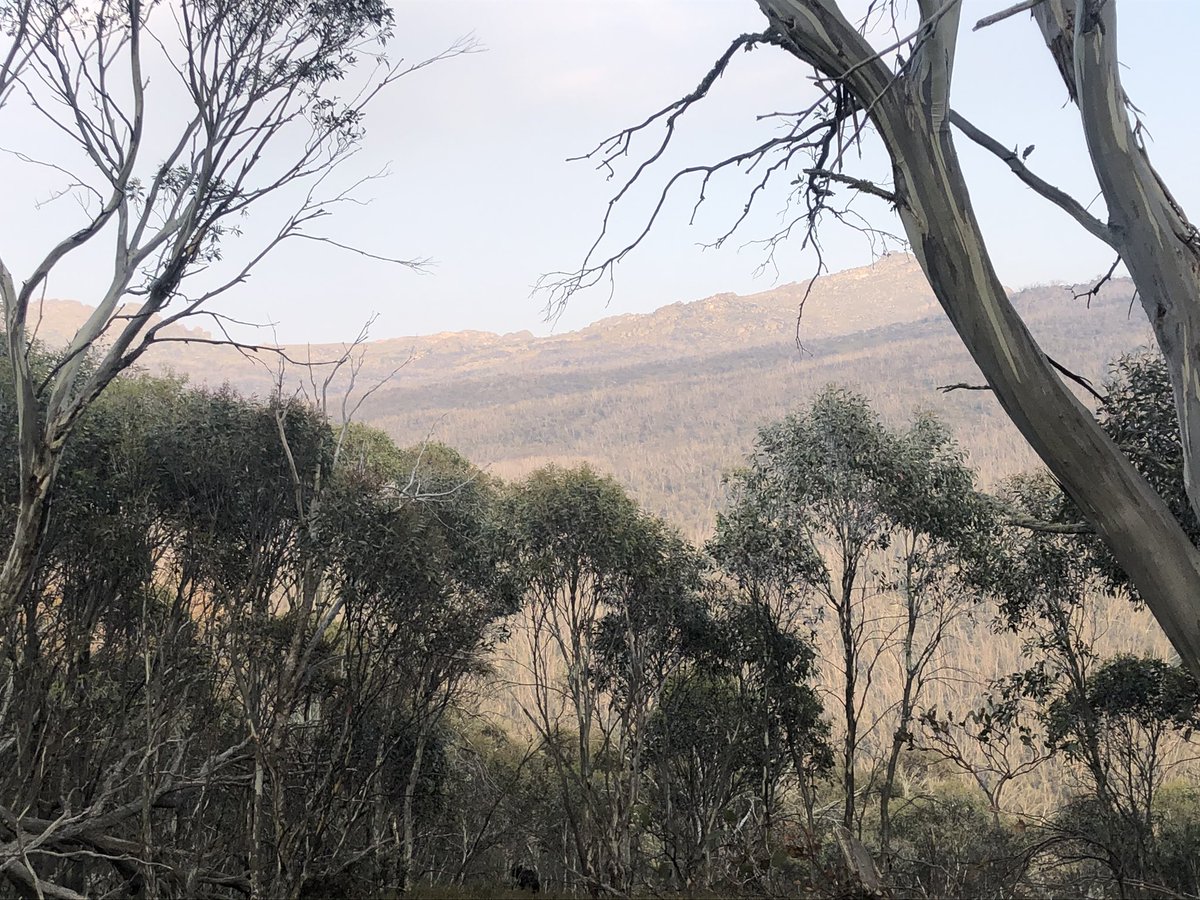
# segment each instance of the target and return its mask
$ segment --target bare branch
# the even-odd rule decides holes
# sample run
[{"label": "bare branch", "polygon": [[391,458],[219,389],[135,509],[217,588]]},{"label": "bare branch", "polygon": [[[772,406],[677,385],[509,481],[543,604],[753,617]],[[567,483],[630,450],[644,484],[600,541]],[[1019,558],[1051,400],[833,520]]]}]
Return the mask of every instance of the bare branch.
[{"label": "bare branch", "polygon": [[[660,212],[673,185],[686,175],[704,173],[706,181],[716,171],[752,159],[757,153],[740,154],[711,166],[695,166],[677,173],[663,190],[647,224],[633,241],[601,261],[595,261],[601,245],[610,232],[614,211],[621,201],[664,154],[674,134],[678,120],[696,103],[705,97],[719,78],[723,75],[737,50],[750,50],[761,43],[773,43],[778,39],[772,31],[741,35],[730,44],[691,93],[652,114],[639,124],[623,130],[603,140],[590,153],[572,160],[594,160],[598,168],[608,172],[610,179],[615,173],[612,165],[617,159],[628,155],[633,138],[661,120],[665,129],[656,149],[644,159],[609,201],[598,233],[577,271],[551,273],[538,280],[534,291],[548,291],[547,315],[551,317],[561,314],[570,298],[578,291],[594,285],[606,277],[611,278],[615,265],[637,247],[646,236]],[[769,142],[757,150],[758,156],[778,142]]]},{"label": "bare branch", "polygon": [[[1052,368],[1069,380],[1079,385],[1101,403],[1106,401],[1106,396],[1097,390],[1088,379],[1073,372],[1046,354],[1045,358]],[[938,386],[937,390],[947,394],[957,390],[980,391],[993,391],[992,386],[985,384],[973,384],[962,382],[953,384]]]},{"label": "bare branch", "polygon": [[1030,519],[1018,518],[1010,518],[1000,523],[1006,526],[1019,528],[1040,533],[1064,535],[1076,535],[1095,534],[1095,529],[1087,523],[1062,523],[1044,522]]},{"label": "bare branch", "polygon": [[1105,284],[1111,280],[1116,270],[1122,261],[1120,256],[1118,255],[1105,274],[1098,279],[1088,290],[1081,292],[1073,292],[1073,299],[1077,300],[1086,298],[1086,305],[1089,309],[1091,301],[1098,294]]},{"label": "bare branch", "polygon": [[1109,227],[1090,214],[1082,204],[1063,191],[1031,172],[1019,157],[1016,150],[1008,150],[996,140],[975,126],[957,111],[951,111],[950,122],[970,139],[1006,163],[1021,181],[1072,217],[1089,233],[1115,249],[1115,239]]},{"label": "bare branch", "polygon": [[993,389],[990,385],[984,384],[973,384],[962,382],[958,383],[939,386],[937,388],[940,392],[949,393],[957,390],[978,391],[992,391]]},{"label": "bare branch", "polygon": [[253,344],[236,341],[228,337],[220,338],[210,338],[190,336],[164,336],[155,338],[155,343],[177,343],[210,345],[230,348],[256,354],[260,353],[273,354],[294,365],[312,368],[339,365],[341,359],[319,360],[298,360],[291,357],[286,349],[280,346],[267,344]]},{"label": "bare branch", "polygon": [[807,175],[841,183],[860,191],[882,199],[894,205],[898,203],[896,195],[867,180],[851,177],[838,172],[815,168],[804,170]]},{"label": "bare branch", "polygon": [[398,265],[422,273],[426,273],[433,261],[428,258],[405,259],[385,256],[373,253],[352,245],[345,244],[325,236],[312,235],[297,231],[293,236],[297,238],[328,244],[337,248],[348,251],[373,260]]},{"label": "bare branch", "polygon": [[1106,396],[1098,391],[1088,379],[1073,372],[1051,357],[1047,353],[1045,357],[1052,368],[1071,381],[1077,384],[1090,394],[1098,401],[1102,403],[1106,401]]},{"label": "bare branch", "polygon": [[972,30],[977,31],[990,26],[1025,11],[1029,11],[1041,4],[1045,0],[1023,0],[1002,10],[984,17],[977,21]]}]

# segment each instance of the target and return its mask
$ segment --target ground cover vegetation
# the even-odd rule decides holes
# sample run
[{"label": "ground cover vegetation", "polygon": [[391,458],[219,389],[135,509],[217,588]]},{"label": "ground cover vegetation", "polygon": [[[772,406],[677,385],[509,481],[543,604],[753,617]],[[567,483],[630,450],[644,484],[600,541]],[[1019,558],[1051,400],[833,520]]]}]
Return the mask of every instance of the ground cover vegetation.
[{"label": "ground cover vegetation", "polygon": [[[575,895],[1189,896],[1200,890],[1194,852],[1200,821],[1193,760],[1200,691],[1176,660],[1114,650],[1096,628],[1097,608],[1132,609],[1139,598],[1055,482],[1036,473],[983,493],[949,430],[927,414],[892,429],[857,394],[834,387],[759,434],[705,545],[693,545],[595,470],[548,467],[506,484],[441,444],[399,448],[385,435],[297,398],[254,399],[137,373],[120,376],[83,417],[65,456],[33,579],[11,624],[2,701],[3,893],[63,897],[491,895],[533,890]],[[1116,362],[1099,419],[1176,504],[1184,528],[1194,531],[1172,432],[1169,385],[1158,357],[1139,353]],[[966,644],[1004,639],[1003,631],[1021,638],[1019,665],[988,680],[966,668]],[[4,516],[16,515],[15,428],[5,419]],[[1055,779],[1050,796],[1024,786]]]}]

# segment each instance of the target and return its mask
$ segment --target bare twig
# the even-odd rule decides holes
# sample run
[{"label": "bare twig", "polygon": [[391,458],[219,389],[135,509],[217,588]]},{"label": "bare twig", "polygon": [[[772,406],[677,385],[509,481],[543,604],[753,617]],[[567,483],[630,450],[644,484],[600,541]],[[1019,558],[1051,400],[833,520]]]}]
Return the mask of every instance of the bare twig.
[{"label": "bare twig", "polygon": [[1031,172],[1015,151],[1006,148],[995,139],[974,125],[958,112],[951,110],[950,121],[971,140],[988,151],[1007,164],[1010,169],[1024,183],[1045,199],[1057,206],[1073,218],[1092,235],[1110,246],[1114,246],[1114,239],[1108,226],[1090,214],[1083,205],[1065,192]]},{"label": "bare twig", "polygon": [[1087,523],[1064,523],[1044,522],[1030,519],[1018,518],[1010,518],[1001,522],[1004,525],[1041,533],[1064,535],[1076,535],[1095,534],[1095,529]]},{"label": "bare twig", "polygon": [[1087,291],[1077,292],[1073,292],[1073,300],[1086,299],[1086,307],[1090,309],[1090,304],[1093,298],[1098,295],[1103,286],[1111,280],[1116,270],[1122,261],[1120,256],[1118,255],[1105,274],[1100,278]]},{"label": "bare twig", "polygon": [[877,197],[895,205],[898,201],[895,194],[882,188],[870,181],[853,177],[838,172],[814,168],[805,170],[805,174],[810,176],[844,184],[861,192]]},{"label": "bare twig", "polygon": [[1015,4],[1002,10],[984,17],[977,21],[973,28],[974,32],[983,29],[1025,11],[1032,10],[1045,0],[1022,0]]},{"label": "bare twig", "polygon": [[1107,400],[1106,396],[1097,390],[1088,379],[1073,372],[1047,354],[1045,358],[1054,369],[1071,381],[1077,384],[1090,394],[1097,400],[1102,403]]},{"label": "bare twig", "polygon": [[993,389],[990,385],[984,384],[973,384],[962,382],[938,386],[937,390],[944,393],[949,393],[957,390],[978,391],[992,391]]}]

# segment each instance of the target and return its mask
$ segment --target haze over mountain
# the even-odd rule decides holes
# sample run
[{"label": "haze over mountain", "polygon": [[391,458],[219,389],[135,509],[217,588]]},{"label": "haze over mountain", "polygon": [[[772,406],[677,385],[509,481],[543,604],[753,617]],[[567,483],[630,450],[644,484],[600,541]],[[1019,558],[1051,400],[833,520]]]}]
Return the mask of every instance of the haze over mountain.
[{"label": "haze over mountain", "polygon": [[[690,303],[673,303],[649,314],[609,317],[581,330],[547,337],[470,331],[369,341],[357,384],[359,391],[400,368],[362,407],[360,418],[389,432],[402,444],[433,438],[450,444],[500,476],[517,476],[547,462],[588,462],[615,475],[652,509],[669,517],[692,537],[707,533],[721,498],[721,475],[745,456],[759,426],[788,413],[829,382],[865,392],[889,421],[901,421],[917,407],[930,409],[951,423],[984,479],[991,482],[1034,465],[1035,460],[988,391],[938,392],[938,385],[982,381],[911,257],[894,253],[872,265],[819,278],[796,323],[807,284],[789,284],[749,296],[721,294]],[[1099,383],[1111,358],[1147,342],[1150,334],[1140,310],[1130,311],[1132,284],[1114,279],[1087,303],[1069,286],[1040,286],[1015,293],[1014,300],[1050,356],[1079,374]],[[277,359],[265,353],[255,363],[233,349],[176,341],[145,357],[149,368],[172,370],[209,385],[227,382],[244,391],[262,394],[273,390]],[[41,335],[60,336],[87,313],[86,306],[47,301]],[[331,360],[344,353],[344,344],[284,348],[292,359]],[[195,329],[176,338],[210,337]]]}]

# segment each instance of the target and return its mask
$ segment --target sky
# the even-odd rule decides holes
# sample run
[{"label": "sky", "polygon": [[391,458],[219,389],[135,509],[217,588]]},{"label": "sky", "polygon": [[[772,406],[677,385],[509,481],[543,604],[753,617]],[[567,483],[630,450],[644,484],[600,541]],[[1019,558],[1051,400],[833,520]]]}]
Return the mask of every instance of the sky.
[{"label": "sky", "polygon": [[[219,310],[252,322],[273,323],[269,333],[286,342],[349,341],[373,314],[373,338],[461,330],[562,332],[615,313],[641,312],[726,291],[750,293],[812,276],[817,260],[795,240],[780,247],[769,266],[757,241],[778,229],[787,199],[783,186],[763,196],[741,230],[719,249],[703,249],[737,219],[754,178],[736,174],[713,185],[693,222],[696,183],[681,184],[646,240],[618,267],[614,283],[577,296],[558,319],[546,321],[544,296],[531,292],[541,274],[574,268],[595,239],[610,195],[658,135],[637,143],[614,182],[586,161],[567,161],[690,91],[735,36],[763,28],[754,0],[396,0],[396,35],[388,52],[414,60],[434,54],[463,35],[473,35],[483,50],[434,65],[394,84],[369,111],[362,150],[336,175],[346,184],[385,169],[390,174],[365,185],[364,205],[348,206],[321,224],[321,234],[377,255],[432,260],[423,274],[308,241],[283,246],[219,303]],[[966,0],[952,96],[955,108],[1010,147],[1034,145],[1029,167],[1089,204],[1097,194],[1076,116],[1035,27],[1025,14],[975,33],[969,27],[980,17],[1008,5],[1007,0]],[[1122,0],[1119,10],[1123,79],[1150,132],[1152,159],[1185,208],[1200,209],[1195,149],[1200,143],[1200,115],[1185,61],[1200,48],[1200,9],[1194,0]],[[768,47],[739,55],[708,98],[685,117],[665,158],[616,214],[614,235],[627,240],[639,230],[663,183],[680,166],[717,160],[769,137],[778,126],[761,115],[801,108],[813,95],[806,68],[780,50]],[[1089,279],[1109,268],[1112,253],[1017,182],[1000,162],[958,139],[974,201],[1002,280],[1010,286]],[[82,221],[69,196],[52,201],[59,176],[0,153],[0,253],[19,280],[54,239]],[[1,112],[0,149],[69,159],[61,138],[15,102]],[[111,267],[99,249],[54,275],[47,296],[92,302]],[[830,226],[823,234],[826,262],[832,271],[869,263],[875,248],[857,232]],[[253,214],[226,251],[229,266],[279,223],[280,208]],[[847,171],[871,177],[887,176],[879,148],[869,144]],[[878,227],[899,231],[899,224],[879,202],[863,197],[854,205]],[[151,75],[152,103],[171,104],[169,79]]]}]

